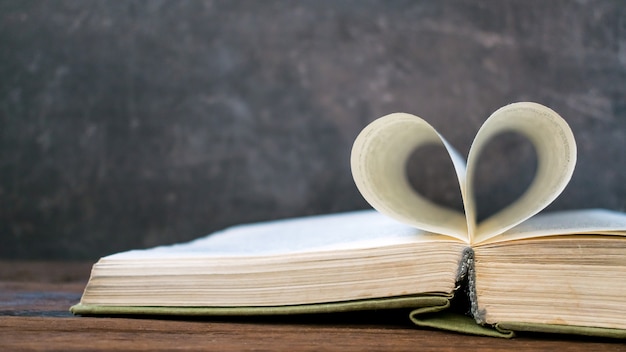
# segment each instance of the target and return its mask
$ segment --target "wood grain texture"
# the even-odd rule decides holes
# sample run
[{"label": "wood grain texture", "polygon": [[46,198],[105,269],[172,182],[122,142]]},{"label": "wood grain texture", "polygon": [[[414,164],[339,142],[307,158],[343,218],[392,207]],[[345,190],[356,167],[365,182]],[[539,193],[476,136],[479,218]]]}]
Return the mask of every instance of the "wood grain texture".
[{"label": "wood grain texture", "polygon": [[328,351],[332,350],[351,351],[375,350],[388,351],[443,351],[470,350],[489,351],[502,350],[535,351],[539,350],[598,351],[626,351],[626,346],[620,341],[546,335],[524,335],[513,340],[468,336],[444,332],[418,329],[410,325],[402,312],[372,312],[275,318],[224,318],[194,319],[75,317],[68,313],[69,306],[77,302],[87,278],[90,263],[0,262],[0,338],[2,350],[23,350],[42,351],[49,350],[80,351],[85,350],[136,351],[204,350],[237,351],[288,350],[293,351]]}]

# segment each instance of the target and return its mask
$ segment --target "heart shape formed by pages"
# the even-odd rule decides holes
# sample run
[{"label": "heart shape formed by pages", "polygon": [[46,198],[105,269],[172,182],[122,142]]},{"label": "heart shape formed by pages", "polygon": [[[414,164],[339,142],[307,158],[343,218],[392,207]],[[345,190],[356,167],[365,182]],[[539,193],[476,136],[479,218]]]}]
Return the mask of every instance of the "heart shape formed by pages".
[{"label": "heart shape formed by pages", "polygon": [[[495,111],[480,128],[471,146],[466,164],[462,156],[429,124],[419,117],[404,113],[395,113],[379,118],[367,126],[355,140],[351,157],[352,174],[358,189],[371,206],[383,214],[420,229],[453,237],[469,243],[479,243],[492,238],[523,222],[548,206],[565,188],[572,176],[576,162],[576,145],[572,131],[564,119],[551,109],[537,103],[521,102],[508,105]],[[477,161],[481,152],[494,137],[505,132],[520,133],[534,145],[537,155],[537,170],[532,183],[518,199],[477,225],[473,185]],[[415,191],[410,184],[404,169],[411,152],[430,143],[444,147],[450,156],[459,182],[465,213],[436,204]]]}]

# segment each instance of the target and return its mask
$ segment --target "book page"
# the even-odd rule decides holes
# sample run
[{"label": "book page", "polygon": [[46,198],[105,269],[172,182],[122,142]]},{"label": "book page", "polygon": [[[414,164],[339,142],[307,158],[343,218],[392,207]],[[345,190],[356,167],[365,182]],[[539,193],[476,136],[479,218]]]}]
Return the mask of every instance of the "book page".
[{"label": "book page", "polygon": [[429,233],[398,222],[373,210],[367,210],[327,215],[320,215],[271,221],[235,226],[212,234],[187,243],[164,246],[143,250],[135,250],[116,254],[106,257],[118,259],[155,258],[261,256],[347,249],[373,248],[388,245],[421,242],[450,241],[449,237]]},{"label": "book page", "polygon": [[[576,146],[573,134],[566,122],[555,111],[536,103],[523,102],[508,105],[494,112],[481,127],[470,149],[467,171],[467,204],[465,209],[468,218],[475,219],[476,211],[473,202],[474,196],[472,188],[474,173],[480,152],[494,136],[504,132],[516,132],[526,137],[534,145],[537,155],[537,170],[534,180],[522,196],[505,208],[479,224],[476,229],[469,228],[471,243],[478,243],[486,241],[491,238],[530,218],[551,203],[564,189],[572,176],[576,162]],[[471,220],[467,222],[472,224]]]},{"label": "book page", "polygon": [[395,113],[378,119],[367,126],[358,136],[353,146],[351,158],[352,173],[358,189],[371,206],[387,216],[420,229],[453,237],[468,242],[466,217],[462,213],[439,205],[422,196],[410,185],[406,172],[406,164],[410,154],[421,146],[431,144],[439,145],[446,149],[452,160],[461,188],[461,193],[465,192],[465,163],[462,157],[437,133],[433,127],[417,116],[401,113]]},{"label": "book page", "polygon": [[504,233],[483,242],[480,244],[485,244],[549,236],[569,235],[578,234],[595,234],[621,236],[626,236],[626,213],[619,212],[602,209],[587,209],[583,210],[574,210],[554,212],[538,215],[510,229]]}]

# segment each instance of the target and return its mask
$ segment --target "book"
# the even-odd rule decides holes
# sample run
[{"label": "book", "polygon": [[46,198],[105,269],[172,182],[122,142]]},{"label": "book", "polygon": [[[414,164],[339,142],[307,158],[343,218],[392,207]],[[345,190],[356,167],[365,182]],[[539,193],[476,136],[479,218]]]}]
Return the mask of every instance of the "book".
[{"label": "book", "polygon": [[[322,313],[382,309],[405,309],[415,325],[475,334],[509,337],[520,331],[554,332],[626,338],[626,229],[626,213],[603,209],[590,209],[540,213],[563,191],[573,174],[577,156],[574,136],[566,121],[550,108],[532,102],[519,102],[497,109],[481,126],[471,146],[467,161],[424,119],[405,113],[394,113],[375,120],[360,133],[354,142],[350,162],[356,187],[374,209],[270,221],[234,226],[187,243],[123,252],[103,257],[95,264],[80,302],[70,310],[79,315],[115,315],[120,314],[198,316],[260,315]],[[509,131],[525,136],[534,145],[538,165],[533,181],[518,199],[483,221],[477,222],[473,185],[477,160],[490,140]],[[411,185],[406,174],[407,159],[416,149],[433,144],[447,150],[459,183],[464,213],[439,205],[419,194]],[[452,302],[466,302],[467,307],[451,310]]]}]

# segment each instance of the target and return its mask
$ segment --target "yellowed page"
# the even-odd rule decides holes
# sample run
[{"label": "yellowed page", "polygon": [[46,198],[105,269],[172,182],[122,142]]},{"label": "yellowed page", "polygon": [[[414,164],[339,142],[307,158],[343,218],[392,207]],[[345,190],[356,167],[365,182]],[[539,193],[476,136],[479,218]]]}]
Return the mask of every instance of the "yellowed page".
[{"label": "yellowed page", "polygon": [[498,244],[494,244],[475,247],[474,256],[475,269],[476,311],[480,312],[480,321],[490,324],[505,322],[552,324],[585,327],[600,327],[618,329],[626,329],[626,269],[626,237],[610,236],[579,236],[567,236],[545,237]]},{"label": "yellowed page", "polygon": [[553,212],[538,215],[510,229],[500,235],[487,240],[480,244],[486,244],[507,241],[526,239],[539,237],[568,235],[579,234],[597,234],[621,236],[626,236],[626,215],[625,213],[603,209],[586,209],[582,210],[576,210]]},{"label": "yellowed page", "polygon": [[[471,243],[478,243],[486,241],[530,218],[551,203],[564,189],[572,176],[576,161],[576,146],[573,134],[567,123],[554,111],[539,104],[527,102],[521,102],[508,105],[494,112],[485,122],[479,131],[470,149],[467,171],[467,187],[465,209],[468,219],[470,239]],[[472,185],[477,159],[481,151],[493,137],[504,132],[516,132],[526,137],[534,145],[537,155],[537,172],[532,183],[522,196],[505,208],[479,224],[476,229],[471,227],[475,220],[476,215]]]},{"label": "yellowed page", "polygon": [[463,193],[465,193],[465,164],[463,158],[437,133],[433,127],[419,117],[403,113],[395,113],[375,120],[362,131],[357,138],[352,149],[351,162],[353,176],[358,189],[371,206],[380,212],[396,220],[423,230],[450,236],[468,242],[466,220],[464,214],[436,204],[415,191],[409,182],[406,173],[406,163],[411,153],[421,146],[433,144],[446,148],[452,160]]},{"label": "yellowed page", "polygon": [[448,295],[455,289],[461,260],[467,244],[454,238],[425,232],[394,220],[374,210],[352,212],[292,218],[234,226],[190,242],[114,254],[100,259],[94,266],[89,282],[81,300],[82,305],[104,306],[201,307],[240,307],[245,314],[245,307],[268,307],[270,315],[281,311],[270,307],[318,304],[387,298],[414,295]]}]

